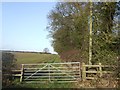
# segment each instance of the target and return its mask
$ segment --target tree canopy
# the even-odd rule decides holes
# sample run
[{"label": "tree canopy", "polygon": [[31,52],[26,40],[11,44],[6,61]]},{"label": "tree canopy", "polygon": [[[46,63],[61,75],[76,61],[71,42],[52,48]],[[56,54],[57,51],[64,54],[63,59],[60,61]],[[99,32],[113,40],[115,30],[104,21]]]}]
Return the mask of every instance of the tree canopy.
[{"label": "tree canopy", "polygon": [[[48,29],[50,33],[50,35],[53,39],[52,46],[53,44],[54,49],[64,60],[69,61],[82,61],[88,63],[88,59],[89,35],[89,26],[90,20],[89,22],[90,16],[90,3],[88,2],[59,2],[53,10],[48,14],[49,24]],[[112,43],[115,42],[118,44],[120,42],[118,38],[119,38],[119,25],[116,19],[120,15],[119,12],[119,3],[113,2],[95,2],[94,1],[92,9],[93,13],[92,19],[93,17],[93,23],[92,38],[93,40],[92,45],[93,43],[92,52],[93,56],[92,57],[92,63],[104,62],[105,60],[105,63],[112,60],[112,61],[116,61],[115,60],[118,55],[118,52],[112,47],[116,47],[116,45]]]}]

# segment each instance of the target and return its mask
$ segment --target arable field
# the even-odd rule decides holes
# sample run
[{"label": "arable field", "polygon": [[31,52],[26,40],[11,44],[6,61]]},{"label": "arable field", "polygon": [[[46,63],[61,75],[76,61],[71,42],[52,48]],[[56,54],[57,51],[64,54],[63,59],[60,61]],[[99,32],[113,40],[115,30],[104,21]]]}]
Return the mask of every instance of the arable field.
[{"label": "arable field", "polygon": [[16,52],[14,53],[13,53],[17,61],[16,62],[16,63],[19,68],[21,64],[33,64],[44,63],[48,63],[61,62],[61,61],[60,57],[56,54],[47,54],[33,53],[26,53]]}]

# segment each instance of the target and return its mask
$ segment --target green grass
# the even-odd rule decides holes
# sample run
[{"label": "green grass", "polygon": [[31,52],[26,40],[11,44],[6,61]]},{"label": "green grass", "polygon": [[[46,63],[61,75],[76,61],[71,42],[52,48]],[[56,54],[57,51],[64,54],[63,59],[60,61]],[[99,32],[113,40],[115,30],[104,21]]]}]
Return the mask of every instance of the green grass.
[{"label": "green grass", "polygon": [[12,53],[14,54],[16,59],[17,59],[16,63],[19,67],[21,64],[32,64],[35,63],[33,64],[44,63],[48,63],[61,62],[61,60],[58,55],[52,54],[47,54],[33,53],[22,53],[16,52],[18,53]]},{"label": "green grass", "polygon": [[[31,64],[35,63],[33,64],[44,63],[48,63],[61,62],[61,60],[59,56],[58,55],[48,54],[33,53],[22,53],[16,52],[18,53],[12,53],[14,54],[16,59],[17,59],[16,63],[20,70],[20,65],[23,64]],[[20,84],[19,79],[15,79],[13,82],[13,86],[12,84],[11,88],[75,88],[75,83],[59,83],[56,81],[53,83],[48,82],[44,83],[34,84],[36,83],[30,83],[32,84],[28,83],[21,83]]]},{"label": "green grass", "polygon": [[20,83],[17,81],[16,81],[12,84],[14,85],[10,87],[15,88],[76,88],[75,85],[75,83],[60,83],[56,82],[52,83],[48,82],[44,83]]}]

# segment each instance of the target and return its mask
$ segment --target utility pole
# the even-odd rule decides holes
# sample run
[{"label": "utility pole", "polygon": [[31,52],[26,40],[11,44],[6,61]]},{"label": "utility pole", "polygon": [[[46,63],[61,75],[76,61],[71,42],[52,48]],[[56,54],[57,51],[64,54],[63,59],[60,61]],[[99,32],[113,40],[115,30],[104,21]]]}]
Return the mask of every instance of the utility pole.
[{"label": "utility pole", "polygon": [[92,22],[92,14],[93,16],[92,9],[93,7],[92,0],[90,0],[90,24],[89,37],[89,65],[93,64],[91,63],[92,57],[92,30],[93,28],[92,25],[93,27]]}]

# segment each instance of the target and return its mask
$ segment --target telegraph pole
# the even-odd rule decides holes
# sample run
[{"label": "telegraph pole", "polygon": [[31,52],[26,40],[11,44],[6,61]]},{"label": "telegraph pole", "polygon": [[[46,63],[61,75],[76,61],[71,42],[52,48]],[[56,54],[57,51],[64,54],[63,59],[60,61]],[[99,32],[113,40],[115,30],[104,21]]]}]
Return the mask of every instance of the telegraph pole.
[{"label": "telegraph pole", "polygon": [[93,27],[92,22],[92,15],[93,15],[92,11],[93,3],[92,5],[92,0],[90,0],[90,23],[89,36],[89,65],[93,64],[91,63],[92,57],[92,30],[93,28],[92,25]]}]

